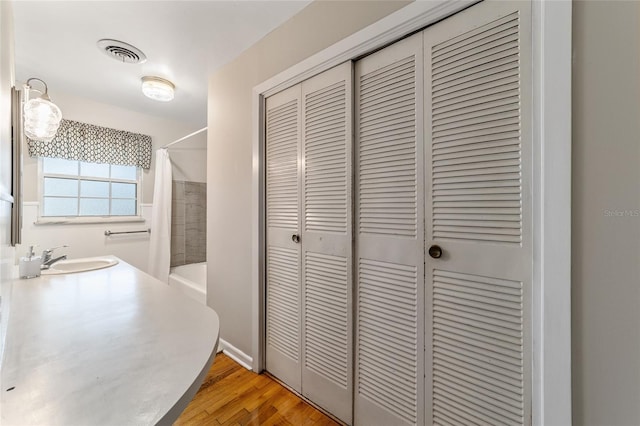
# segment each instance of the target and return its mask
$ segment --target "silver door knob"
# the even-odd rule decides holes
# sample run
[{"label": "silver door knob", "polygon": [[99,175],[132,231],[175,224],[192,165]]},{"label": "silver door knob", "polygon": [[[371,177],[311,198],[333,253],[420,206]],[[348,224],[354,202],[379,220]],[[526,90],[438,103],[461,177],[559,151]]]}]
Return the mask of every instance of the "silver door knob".
[{"label": "silver door knob", "polygon": [[293,234],[292,237],[292,241],[295,243],[300,243],[300,236],[297,234]]}]

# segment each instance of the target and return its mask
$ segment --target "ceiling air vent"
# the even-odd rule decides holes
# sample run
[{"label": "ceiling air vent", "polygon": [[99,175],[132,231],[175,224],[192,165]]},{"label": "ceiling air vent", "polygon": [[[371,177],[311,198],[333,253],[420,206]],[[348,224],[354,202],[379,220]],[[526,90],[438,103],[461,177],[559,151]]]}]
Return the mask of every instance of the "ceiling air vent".
[{"label": "ceiling air vent", "polygon": [[98,47],[107,55],[119,61],[119,62],[135,64],[136,63],[142,63],[146,61],[146,55],[139,49],[127,43],[112,39],[102,39],[97,42]]}]

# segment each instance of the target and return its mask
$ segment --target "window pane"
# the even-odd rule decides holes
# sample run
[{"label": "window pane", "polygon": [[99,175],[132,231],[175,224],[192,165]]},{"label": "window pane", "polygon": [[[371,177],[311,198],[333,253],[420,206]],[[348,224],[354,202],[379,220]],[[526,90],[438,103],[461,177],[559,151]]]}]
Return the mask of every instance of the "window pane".
[{"label": "window pane", "polygon": [[137,180],[137,170],[136,166],[111,165],[111,178],[116,179]]},{"label": "window pane", "polygon": [[44,178],[44,196],[66,196],[77,197],[78,193],[78,180],[74,179]]},{"label": "window pane", "polygon": [[80,198],[80,216],[109,216],[109,199],[92,199]]},{"label": "window pane", "polygon": [[136,201],[127,199],[112,199],[111,215],[121,215],[132,216],[136,215]]},{"label": "window pane", "polygon": [[44,197],[43,216],[77,216],[77,199],[75,198],[70,199],[66,198]]},{"label": "window pane", "polygon": [[84,197],[100,197],[109,198],[109,183],[100,181],[92,181],[82,180],[81,183],[80,195]]},{"label": "window pane", "polygon": [[81,171],[81,175],[89,177],[98,177],[109,178],[109,164],[100,164],[94,163],[82,162],[80,163]]},{"label": "window pane", "polygon": [[116,183],[112,183],[112,191],[111,196],[115,198],[136,198],[136,184]]},{"label": "window pane", "polygon": [[64,174],[78,176],[78,161],[74,160],[70,160],[54,158],[43,158],[43,170],[45,174]]},{"label": "window pane", "polygon": [[[43,158],[43,197],[42,202],[43,216],[59,216],[63,217],[76,216],[134,216],[138,214],[137,208],[138,168],[134,166],[112,165],[51,158]],[[47,174],[67,175],[63,177],[46,176]],[[125,182],[111,182],[112,178]]]}]

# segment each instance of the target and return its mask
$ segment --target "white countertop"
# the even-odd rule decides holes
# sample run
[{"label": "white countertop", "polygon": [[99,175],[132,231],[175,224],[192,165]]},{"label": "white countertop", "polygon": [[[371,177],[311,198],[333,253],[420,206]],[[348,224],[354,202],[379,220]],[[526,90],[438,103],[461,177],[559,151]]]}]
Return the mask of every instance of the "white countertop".
[{"label": "white countertop", "polygon": [[171,424],[184,409],[200,386],[214,358],[219,336],[219,319],[214,311],[188,298],[178,291],[120,260],[118,264],[110,268],[73,274],[44,276],[34,279],[13,281],[11,287],[11,302],[1,375],[1,422],[3,426],[19,425],[134,425]]}]

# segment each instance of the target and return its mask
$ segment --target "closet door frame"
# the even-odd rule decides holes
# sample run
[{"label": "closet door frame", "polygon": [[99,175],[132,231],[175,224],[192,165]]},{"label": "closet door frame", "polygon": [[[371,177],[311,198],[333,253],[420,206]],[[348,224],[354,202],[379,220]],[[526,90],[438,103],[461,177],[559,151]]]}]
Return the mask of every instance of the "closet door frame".
[{"label": "closet door frame", "polygon": [[[532,216],[533,231],[532,334],[532,424],[571,424],[571,137],[571,59],[572,1],[533,0],[532,5],[533,149]],[[432,2],[414,2],[254,87],[252,97],[252,257],[250,265],[252,272],[252,354],[244,354],[255,372],[261,372],[265,367],[265,157],[264,128],[265,98],[337,65],[374,51],[474,4],[477,0],[444,0]]]}]

